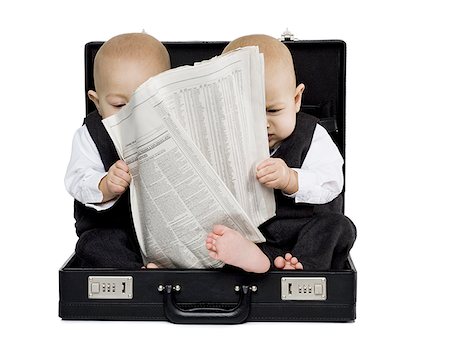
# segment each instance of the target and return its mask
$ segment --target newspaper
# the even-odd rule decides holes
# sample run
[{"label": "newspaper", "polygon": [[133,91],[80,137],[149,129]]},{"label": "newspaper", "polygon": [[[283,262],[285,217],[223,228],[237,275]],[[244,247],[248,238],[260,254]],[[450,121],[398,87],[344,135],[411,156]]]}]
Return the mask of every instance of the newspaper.
[{"label": "newspaper", "polygon": [[132,178],[130,188],[132,215],[144,262],[153,262],[163,268],[198,268],[221,267],[222,263],[209,257],[205,244],[206,234],[211,231],[214,224],[223,224],[238,231],[253,242],[265,242],[257,226],[276,214],[273,191],[262,186],[255,178],[256,164],[269,157],[265,113],[263,59],[257,47],[245,47],[207,61],[170,70],[151,78],[137,89],[127,105],[118,114],[102,120],[121,158],[129,165]]}]

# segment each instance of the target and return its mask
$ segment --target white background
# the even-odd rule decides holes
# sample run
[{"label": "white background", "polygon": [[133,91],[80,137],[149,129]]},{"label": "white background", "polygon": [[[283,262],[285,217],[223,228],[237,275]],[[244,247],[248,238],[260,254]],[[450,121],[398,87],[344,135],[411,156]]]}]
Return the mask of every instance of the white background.
[{"label": "white background", "polygon": [[[448,358],[448,331],[449,188],[448,166],[450,128],[449,103],[449,12],[444,10],[444,1],[378,1],[374,2],[326,1],[254,1],[225,1],[221,4],[211,1],[92,1],[88,2],[42,1],[3,2],[0,11],[0,87],[2,104],[0,140],[1,240],[1,359],[47,358],[64,360],[101,359],[185,359],[193,355],[200,359],[241,359],[358,360],[425,358],[435,360]],[[73,251],[76,240],[72,215],[72,200],[64,188],[63,181],[74,131],[81,123],[84,112],[83,46],[88,41],[105,40],[119,33],[145,30],[162,41],[189,40],[228,40],[248,33],[265,33],[278,37],[287,26],[300,40],[341,39],[347,41],[347,175],[346,212],[358,226],[358,238],[352,253],[358,272],[357,321],[349,324],[299,323],[251,323],[235,326],[183,326],[162,322],[69,322],[58,319],[58,269]]]}]

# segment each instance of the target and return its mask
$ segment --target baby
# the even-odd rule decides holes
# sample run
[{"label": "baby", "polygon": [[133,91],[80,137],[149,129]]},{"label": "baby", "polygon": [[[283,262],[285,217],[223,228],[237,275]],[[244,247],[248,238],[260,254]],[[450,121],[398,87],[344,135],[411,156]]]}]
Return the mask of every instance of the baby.
[{"label": "baby", "polygon": [[[128,166],[119,158],[112,141],[100,120],[118,112],[129,100],[134,91],[149,78],[171,68],[169,55],[165,47],[156,39],[146,33],[132,33],[115,36],[103,44],[96,55],[94,62],[94,78],[95,90],[89,90],[88,95],[98,109],[87,116],[82,127],[77,130],[74,136],[71,157],[65,177],[66,190],[75,198],[76,231],[79,238],[76,248],[76,255],[82,267],[100,267],[133,268],[142,267],[142,260],[132,222],[128,190],[131,179]],[[151,268],[156,265],[150,264],[146,266]]]},{"label": "baby", "polygon": [[277,269],[326,270],[332,268],[343,268],[356,237],[356,230],[352,222],[342,214],[343,160],[337,148],[324,128],[318,124],[318,119],[299,111],[305,86],[301,84],[297,85],[292,57],[287,47],[279,41],[266,35],[249,35],[234,40],[223,51],[227,52],[240,47],[257,45],[264,56],[267,129],[271,158],[265,160],[257,166],[257,180],[265,186],[275,190],[276,208],[276,216],[261,225],[260,229],[268,242],[257,245],[246,239],[239,233],[222,225],[215,225],[206,240],[206,246],[211,257],[250,272],[262,273],[268,271],[272,265]]}]

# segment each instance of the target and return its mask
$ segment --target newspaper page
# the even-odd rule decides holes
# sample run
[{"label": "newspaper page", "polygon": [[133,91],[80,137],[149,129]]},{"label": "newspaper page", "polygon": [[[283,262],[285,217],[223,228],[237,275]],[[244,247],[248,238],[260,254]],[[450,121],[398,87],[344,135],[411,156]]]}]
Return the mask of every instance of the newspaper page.
[{"label": "newspaper page", "polygon": [[158,89],[161,97],[172,118],[178,121],[224,182],[256,226],[275,215],[275,205],[272,190],[260,184],[256,178],[256,165],[269,156],[265,107],[263,59],[257,47],[247,47],[212,59],[195,65],[195,69],[182,67],[161,74],[149,81]]},{"label": "newspaper page", "polygon": [[[132,176],[130,190],[133,219],[144,260],[166,268],[198,268],[221,267],[222,263],[209,257],[205,245],[206,234],[211,231],[214,224],[223,224],[238,231],[253,242],[264,242],[263,237],[256,226],[274,215],[275,208],[273,194],[262,193],[261,197],[256,196],[257,185],[250,185],[252,181],[257,183],[254,173],[256,164],[268,156],[267,137],[265,126],[265,114],[259,119],[265,131],[255,132],[253,101],[257,104],[264,104],[261,56],[255,47],[251,50],[244,48],[229,54],[191,67],[183,67],[168,71],[150,79],[137,90],[128,104],[117,114],[103,121],[121,157],[129,165]],[[197,115],[187,116],[200,109],[206,109],[203,121],[194,121],[203,118]],[[242,108],[235,118],[220,115],[236,112],[235,108]],[[201,99],[192,95],[200,88],[205,90]],[[256,65],[257,80],[252,82],[252,69]],[[191,102],[186,101],[180,94],[190,94]],[[254,201],[240,204],[239,197]],[[240,138],[234,143],[228,138],[237,137],[238,132]],[[263,134],[263,146],[256,145]],[[218,94],[216,89],[229,89],[225,91]],[[254,152],[256,148],[261,148],[263,153]],[[229,88],[220,85],[227,81]],[[244,172],[238,168],[246,164]],[[229,128],[237,128],[235,134]],[[240,99],[250,99],[247,103]]]}]

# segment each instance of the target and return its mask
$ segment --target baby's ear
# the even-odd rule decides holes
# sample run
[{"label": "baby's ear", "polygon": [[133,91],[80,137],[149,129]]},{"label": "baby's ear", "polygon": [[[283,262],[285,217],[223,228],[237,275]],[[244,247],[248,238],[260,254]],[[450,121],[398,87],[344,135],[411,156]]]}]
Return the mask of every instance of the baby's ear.
[{"label": "baby's ear", "polygon": [[299,112],[301,105],[302,99],[302,95],[305,89],[305,85],[302,83],[300,83],[297,87],[295,91],[295,96],[294,101],[295,99],[296,112]]},{"label": "baby's ear", "polygon": [[90,100],[94,103],[99,113],[100,113],[99,100],[99,98],[97,94],[94,90],[89,90],[88,92],[88,96]]}]

